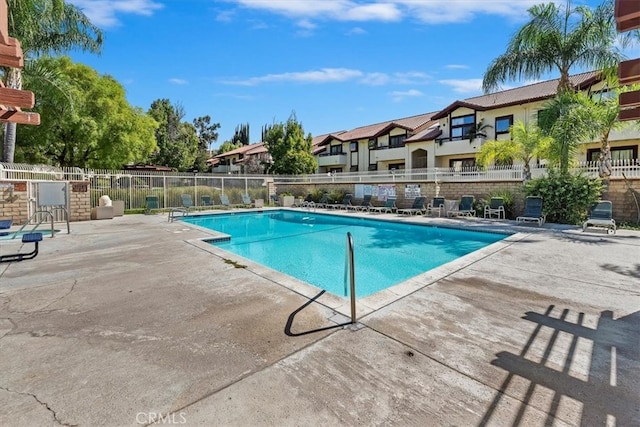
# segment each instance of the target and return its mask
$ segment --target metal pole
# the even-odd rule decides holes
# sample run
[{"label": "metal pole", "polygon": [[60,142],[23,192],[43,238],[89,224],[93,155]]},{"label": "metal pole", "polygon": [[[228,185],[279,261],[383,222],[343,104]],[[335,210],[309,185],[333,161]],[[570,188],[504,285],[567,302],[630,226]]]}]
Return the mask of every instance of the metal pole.
[{"label": "metal pole", "polygon": [[357,322],[356,315],[356,303],[355,280],[354,255],[354,250],[353,239],[351,233],[347,231],[347,239],[349,258],[350,273],[350,277],[351,317],[351,324],[355,324]]}]

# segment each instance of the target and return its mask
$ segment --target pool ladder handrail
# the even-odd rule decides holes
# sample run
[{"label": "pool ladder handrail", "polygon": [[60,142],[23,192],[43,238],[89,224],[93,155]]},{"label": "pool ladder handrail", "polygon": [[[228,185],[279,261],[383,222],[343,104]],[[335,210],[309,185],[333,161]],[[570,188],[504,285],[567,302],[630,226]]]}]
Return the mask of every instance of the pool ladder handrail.
[{"label": "pool ladder handrail", "polygon": [[345,292],[345,297],[347,292],[346,285],[346,279],[347,271],[349,271],[350,291],[351,319],[351,324],[355,324],[357,322],[356,315],[356,303],[355,280],[354,255],[354,245],[352,236],[351,232],[347,232],[347,247],[345,263],[345,276],[344,280]]},{"label": "pool ladder handrail", "polygon": [[[67,234],[70,234],[70,229],[69,214],[65,207],[57,206],[58,207],[53,207],[49,210],[39,210],[35,211],[21,227],[20,229],[15,232],[11,239],[15,239],[29,224],[34,217],[38,214],[46,214],[45,217],[50,217],[51,221],[51,238],[55,237],[55,228],[54,226],[55,218],[52,211],[58,210],[62,210],[65,214],[66,221],[67,227]],[[42,219],[29,231],[34,232],[46,219]]]}]

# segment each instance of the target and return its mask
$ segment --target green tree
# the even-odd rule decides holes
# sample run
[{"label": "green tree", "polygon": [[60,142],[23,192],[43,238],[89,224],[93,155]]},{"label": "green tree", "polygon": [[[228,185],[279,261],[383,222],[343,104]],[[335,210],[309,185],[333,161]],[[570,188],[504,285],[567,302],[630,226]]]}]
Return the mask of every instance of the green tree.
[{"label": "green tree", "polygon": [[37,98],[35,109],[41,114],[41,126],[20,126],[18,134],[21,143],[17,148],[16,156],[20,161],[68,166],[119,169],[127,163],[144,161],[155,148],[154,130],[157,125],[154,120],[139,109],[131,106],[126,100],[124,88],[110,76],[101,76],[94,70],[82,64],[73,63],[69,57],[48,58],[44,57],[33,62],[55,72],[59,83],[63,84],[64,91],[49,89],[48,83],[29,77],[27,81],[37,92],[48,95]]},{"label": "green tree", "polygon": [[[102,43],[102,32],[98,27],[94,26],[79,8],[62,0],[8,0],[8,24],[9,34],[20,41],[24,57],[26,62],[43,54],[52,53],[59,54],[75,49],[96,53],[100,51]],[[16,142],[16,123],[5,123],[4,128],[3,151],[2,159],[6,162],[13,162],[14,158]],[[22,70],[15,68],[4,69],[4,83],[7,88],[22,89]]]},{"label": "green tree", "polygon": [[275,123],[263,129],[263,141],[272,159],[272,163],[269,167],[269,173],[278,174],[287,174],[294,175],[314,173],[317,168],[317,162],[312,153],[312,138],[311,133],[304,137],[304,130],[302,124],[298,122],[294,112],[285,123]]},{"label": "green tree", "polygon": [[215,131],[220,128],[220,123],[211,123],[211,117],[208,115],[196,118],[192,121],[198,138],[198,152],[192,170],[204,171],[208,169],[206,162],[209,158],[211,154],[210,146],[217,140],[219,134]]},{"label": "green tree", "polygon": [[494,163],[500,165],[509,165],[516,161],[522,161],[524,165],[524,176],[525,180],[531,179],[530,162],[537,158],[545,158],[548,154],[551,141],[551,138],[543,136],[538,128],[534,123],[530,122],[526,124],[518,120],[509,128],[510,139],[495,141],[488,141],[483,144],[477,155],[477,163],[482,166],[486,166]]},{"label": "green tree", "polygon": [[182,121],[185,115],[183,107],[180,104],[172,105],[168,99],[158,99],[153,102],[148,112],[158,123],[159,125],[155,132],[156,141],[158,149],[151,157],[151,163],[166,166],[182,171],[191,171],[198,154],[198,148],[199,140],[195,128],[192,124]]},{"label": "green tree", "polygon": [[543,104],[543,109],[538,112],[538,124],[544,135],[553,138],[549,150],[548,157],[552,164],[559,166],[561,173],[567,173],[573,159],[573,155],[580,143],[589,140],[593,133],[593,112],[589,96],[580,92],[563,91],[550,100]]},{"label": "green tree", "polygon": [[236,126],[234,135],[231,141],[235,144],[248,145],[250,144],[249,123],[245,124],[241,124]]},{"label": "green tree", "polygon": [[217,151],[217,154],[222,154],[236,149],[241,147],[243,145],[239,143],[234,143],[231,141],[224,141],[220,146]]},{"label": "green tree", "polygon": [[[613,11],[614,1],[608,0],[593,10],[586,6],[572,7],[571,1],[567,0],[564,7],[552,3],[542,4],[531,7],[528,11],[530,19],[514,36],[509,42],[506,52],[491,62],[485,73],[483,81],[483,89],[487,92],[497,89],[500,83],[507,80],[526,79],[539,79],[546,73],[557,71],[560,75],[558,86],[558,92],[572,89],[569,77],[571,70],[577,67],[586,69],[607,70],[615,69],[623,57],[616,44],[619,37],[616,29]],[[623,48],[629,43],[634,35],[630,34],[621,36]]]}]

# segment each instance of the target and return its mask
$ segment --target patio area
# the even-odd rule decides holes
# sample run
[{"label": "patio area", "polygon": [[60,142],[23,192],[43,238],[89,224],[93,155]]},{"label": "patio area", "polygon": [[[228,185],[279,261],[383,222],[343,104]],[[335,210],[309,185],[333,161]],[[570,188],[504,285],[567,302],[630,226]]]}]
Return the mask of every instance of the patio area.
[{"label": "patio area", "polygon": [[[411,218],[385,214],[376,217],[518,231],[507,242],[406,282],[400,291],[386,291],[359,304],[359,325],[338,326],[348,321],[348,300],[327,295],[279,273],[223,252],[199,240],[211,234],[178,221],[168,223],[166,215],[129,215],[108,220],[71,223],[71,233],[43,239],[36,259],[0,265],[0,426],[181,424],[186,425],[521,425],[534,426],[557,425],[640,425],[640,231],[619,230],[615,236],[596,230],[584,233],[577,227],[515,226],[513,222],[466,219]],[[0,253],[18,248],[20,243],[2,243]]]}]

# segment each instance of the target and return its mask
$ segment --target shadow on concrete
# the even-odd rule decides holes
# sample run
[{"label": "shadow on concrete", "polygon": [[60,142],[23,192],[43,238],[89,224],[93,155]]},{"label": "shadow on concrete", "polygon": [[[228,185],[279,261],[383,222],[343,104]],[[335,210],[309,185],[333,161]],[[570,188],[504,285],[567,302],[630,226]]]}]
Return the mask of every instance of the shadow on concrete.
[{"label": "shadow on concrete", "polygon": [[326,292],[323,289],[321,292],[312,298],[300,307],[291,313],[288,318],[284,329],[284,333],[288,336],[292,337],[305,335],[343,327],[351,324],[351,322],[348,322],[334,325],[296,333],[291,331],[295,318],[295,316],[308,306],[313,303],[321,296]]},{"label": "shadow on concrete", "polygon": [[[519,354],[504,352],[497,353],[492,365],[502,368],[508,373],[491,405],[480,422],[480,426],[488,425],[505,395],[520,396],[517,392],[509,393],[515,376],[529,381],[529,385],[520,402],[513,425],[521,425],[527,406],[533,403],[537,387],[552,390],[552,399],[548,407],[539,408],[548,414],[544,425],[553,425],[562,399],[568,398],[581,403],[583,410],[574,420],[564,420],[582,426],[603,426],[612,425],[623,426],[640,425],[640,322],[640,311],[614,320],[612,311],[602,311],[595,329],[583,325],[584,313],[578,313],[577,324],[566,321],[570,310],[564,308],[558,318],[552,316],[555,306],[551,304],[544,313],[527,312],[523,318],[538,324]],[[584,380],[569,374],[574,357],[578,364],[580,359],[576,352],[577,343],[584,340],[591,343],[588,378]],[[561,371],[547,366],[558,337],[561,333],[570,334],[571,340]],[[527,354],[533,344],[542,339],[539,335],[542,328],[551,328],[552,332],[540,361],[534,361]]]},{"label": "shadow on concrete", "polygon": [[601,264],[601,268],[626,276],[630,277],[639,278],[640,280],[640,264],[636,264],[635,267],[629,268],[624,268],[620,266],[612,264]]}]

